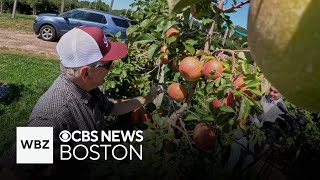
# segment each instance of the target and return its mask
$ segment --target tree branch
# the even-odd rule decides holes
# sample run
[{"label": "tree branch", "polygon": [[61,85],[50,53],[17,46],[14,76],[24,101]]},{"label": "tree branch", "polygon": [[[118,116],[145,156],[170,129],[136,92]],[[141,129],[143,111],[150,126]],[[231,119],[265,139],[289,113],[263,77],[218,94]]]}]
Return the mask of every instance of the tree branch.
[{"label": "tree branch", "polygon": [[221,53],[226,52],[227,52],[231,54],[234,52],[249,52],[251,51],[247,49],[239,50],[224,49],[218,49],[216,50],[212,53],[211,54],[213,55],[219,52],[223,52]]},{"label": "tree branch", "polygon": [[[214,17],[213,19],[215,20],[213,21],[208,34],[207,34],[204,50],[206,52],[208,52],[210,48],[212,38],[213,32],[214,34],[215,22],[216,24],[220,16],[220,13],[217,12]],[[223,6],[224,0],[221,0],[218,4],[218,11],[223,9]]]},{"label": "tree branch", "polygon": [[235,53],[233,50],[232,55],[232,74],[236,73],[235,72],[236,61],[235,57]]},{"label": "tree branch", "polygon": [[225,13],[229,13],[233,11],[235,9],[240,8],[244,5],[250,3],[251,0],[248,0],[244,1],[238,4],[234,5],[232,5],[232,7],[224,9],[223,12]]},{"label": "tree branch", "polygon": [[250,52],[250,50],[238,50],[222,49],[218,49],[216,50],[212,53],[211,53],[214,57],[215,55],[215,54],[220,52],[222,53],[227,52],[231,54],[232,56],[232,72],[234,75],[236,63],[235,53],[238,52]]}]

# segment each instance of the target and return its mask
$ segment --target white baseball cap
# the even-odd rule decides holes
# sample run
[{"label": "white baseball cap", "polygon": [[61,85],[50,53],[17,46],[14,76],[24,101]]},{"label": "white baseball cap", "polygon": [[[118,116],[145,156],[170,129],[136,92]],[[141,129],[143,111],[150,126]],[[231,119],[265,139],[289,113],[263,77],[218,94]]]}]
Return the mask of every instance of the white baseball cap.
[{"label": "white baseball cap", "polygon": [[64,34],[59,41],[56,47],[57,52],[60,60],[63,66],[71,68],[77,67],[81,67],[99,61],[111,61],[119,59],[126,57],[128,53],[128,49],[126,43],[114,42],[110,42],[101,29],[97,27],[85,26],[80,27],[76,27]]}]

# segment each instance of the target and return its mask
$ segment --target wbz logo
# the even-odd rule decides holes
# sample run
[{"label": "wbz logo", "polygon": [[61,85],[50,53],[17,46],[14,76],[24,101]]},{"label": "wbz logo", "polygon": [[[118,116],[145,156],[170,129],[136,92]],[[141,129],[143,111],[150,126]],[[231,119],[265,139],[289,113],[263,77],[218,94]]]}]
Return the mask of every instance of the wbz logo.
[{"label": "wbz logo", "polygon": [[48,142],[49,144],[49,140],[24,140],[26,141],[21,140],[21,144],[24,150],[25,149],[30,149],[34,148],[35,149],[49,149]]},{"label": "wbz logo", "polygon": [[52,164],[53,162],[53,127],[17,127],[16,131],[17,139],[16,143],[17,149],[17,164]]}]

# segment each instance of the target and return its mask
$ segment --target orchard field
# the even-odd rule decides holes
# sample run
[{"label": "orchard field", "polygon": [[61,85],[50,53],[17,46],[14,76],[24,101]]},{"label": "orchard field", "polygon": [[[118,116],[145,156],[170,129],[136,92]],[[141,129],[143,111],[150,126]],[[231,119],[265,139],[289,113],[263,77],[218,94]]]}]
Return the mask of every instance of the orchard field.
[{"label": "orchard field", "polygon": [[[127,15],[138,24],[130,26],[127,31],[128,37],[126,41],[129,48],[129,54],[126,60],[114,62],[114,66],[106,78],[104,86],[107,95],[111,98],[130,98],[146,95],[151,86],[160,85],[165,89],[153,103],[124,115],[116,117],[107,117],[107,128],[127,130],[142,129],[145,134],[144,143],[144,161],[118,161],[112,160],[105,162],[105,166],[97,169],[97,176],[115,179],[131,178],[148,179],[232,179],[236,178],[251,179],[298,179],[302,177],[307,178],[317,172],[316,168],[320,159],[319,149],[320,135],[319,116],[316,110],[317,106],[299,102],[298,98],[292,98],[292,93],[285,92],[286,88],[279,88],[284,95],[288,94],[289,99],[285,96],[285,104],[288,109],[284,118],[286,123],[281,127],[282,138],[277,144],[269,143],[267,134],[268,128],[264,123],[253,123],[248,120],[253,116],[264,112],[260,101],[263,96],[267,95],[270,85],[267,77],[271,77],[275,86],[283,81],[292,82],[299,78],[289,79],[282,74],[276,77],[281,69],[270,75],[271,69],[260,67],[261,61],[257,60],[260,56],[263,47],[250,43],[260,39],[254,35],[255,39],[250,39],[250,34],[259,35],[256,29],[251,27],[248,32],[249,44],[246,37],[241,37],[235,33],[235,27],[228,14],[233,12],[247,4],[252,4],[250,0],[233,0],[233,6],[226,6],[225,0],[149,0],[145,1],[137,0],[130,6],[137,10]],[[241,154],[231,154],[233,146],[238,146],[241,150]],[[271,51],[273,45],[267,44],[265,48],[265,52]],[[283,72],[291,68],[282,63]],[[270,6],[264,5],[270,8],[274,1],[270,1]],[[316,94],[314,100],[319,100]],[[310,77],[312,83],[316,81]],[[291,98],[295,103],[290,103]]]}]

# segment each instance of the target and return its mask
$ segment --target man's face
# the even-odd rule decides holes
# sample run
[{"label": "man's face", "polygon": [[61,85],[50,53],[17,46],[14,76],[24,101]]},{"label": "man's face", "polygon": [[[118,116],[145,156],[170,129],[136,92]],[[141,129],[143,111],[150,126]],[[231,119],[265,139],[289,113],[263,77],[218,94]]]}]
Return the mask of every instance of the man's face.
[{"label": "man's face", "polygon": [[269,92],[269,97],[271,101],[274,101],[279,99],[283,96],[281,94],[275,87],[271,86]]},{"label": "man's face", "polygon": [[99,86],[103,85],[104,81],[105,78],[112,67],[112,65],[110,66],[104,66],[106,65],[102,63],[100,64],[99,64],[95,67],[91,67],[89,70],[89,82],[92,87],[95,88]]},{"label": "man's face", "polygon": [[108,72],[110,71],[102,67],[99,67],[94,69],[94,73],[91,75],[95,76],[92,78],[94,85],[95,83],[97,87],[102,85],[104,82],[104,78],[107,76]]}]

